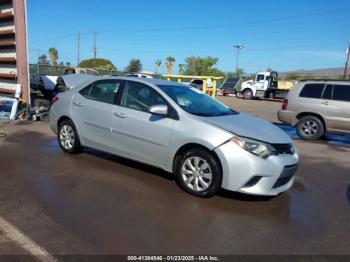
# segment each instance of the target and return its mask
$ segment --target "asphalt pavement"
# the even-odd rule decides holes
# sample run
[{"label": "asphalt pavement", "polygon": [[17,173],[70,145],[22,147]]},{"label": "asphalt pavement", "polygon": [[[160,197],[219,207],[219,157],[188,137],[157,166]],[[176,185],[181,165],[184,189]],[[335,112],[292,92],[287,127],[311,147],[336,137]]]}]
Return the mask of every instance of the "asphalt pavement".
[{"label": "asphalt pavement", "polygon": [[[292,128],[278,124],[284,130],[293,137],[295,146],[300,150],[300,165],[296,175],[296,182],[291,190],[275,198],[251,197],[225,191],[210,199],[196,198],[183,192],[176,184],[172,175],[161,170],[121,158],[89,149],[78,155],[63,154],[47,122],[20,122],[0,123],[0,159],[0,217],[15,227],[20,237],[24,236],[38,247],[52,255],[131,254],[211,254],[320,255],[350,255],[350,136],[329,134],[325,140],[314,142],[301,141]],[[236,110],[249,113],[277,123],[276,111],[281,107],[281,103],[262,101],[247,101],[231,97],[218,98]],[[0,222],[0,254],[21,254],[31,252],[9,234],[4,233]]]}]

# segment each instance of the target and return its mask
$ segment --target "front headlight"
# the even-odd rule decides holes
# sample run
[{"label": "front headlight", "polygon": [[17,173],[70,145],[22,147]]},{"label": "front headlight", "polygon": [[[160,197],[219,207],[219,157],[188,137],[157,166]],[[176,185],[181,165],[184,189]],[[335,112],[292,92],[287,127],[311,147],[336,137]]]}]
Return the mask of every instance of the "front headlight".
[{"label": "front headlight", "polygon": [[272,155],[274,150],[272,146],[266,143],[252,139],[241,137],[235,136],[230,140],[233,142],[238,145],[242,148],[251,153],[264,159],[265,159]]}]

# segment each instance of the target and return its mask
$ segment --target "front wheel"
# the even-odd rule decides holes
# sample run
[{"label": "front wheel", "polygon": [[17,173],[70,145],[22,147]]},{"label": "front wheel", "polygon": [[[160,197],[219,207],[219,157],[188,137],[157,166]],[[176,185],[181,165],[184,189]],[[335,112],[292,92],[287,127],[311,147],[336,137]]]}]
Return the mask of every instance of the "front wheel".
[{"label": "front wheel", "polygon": [[177,177],[177,181],[181,188],[185,191],[195,196],[200,197],[207,198],[212,196],[216,194],[221,187],[222,179],[222,173],[220,165],[215,157],[210,153],[204,150],[200,149],[191,149],[182,156],[177,163],[177,168],[176,173]]},{"label": "front wheel", "polygon": [[245,90],[244,90],[243,94],[243,98],[247,100],[251,100],[253,97],[253,93],[251,89],[247,89]]},{"label": "front wheel", "polygon": [[82,149],[76,128],[71,120],[65,120],[59,125],[58,134],[58,138],[59,144],[63,151],[70,154],[74,154],[79,153]]}]

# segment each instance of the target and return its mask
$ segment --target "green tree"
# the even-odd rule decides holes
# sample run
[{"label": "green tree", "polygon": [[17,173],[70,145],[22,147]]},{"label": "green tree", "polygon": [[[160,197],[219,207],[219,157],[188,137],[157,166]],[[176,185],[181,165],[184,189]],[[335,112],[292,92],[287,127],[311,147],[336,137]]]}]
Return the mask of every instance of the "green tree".
[{"label": "green tree", "polygon": [[66,62],[66,67],[71,67],[71,63],[70,62]]},{"label": "green tree", "polygon": [[225,74],[218,69],[213,67],[217,64],[219,58],[213,58],[209,56],[208,57],[190,56],[185,59],[186,63],[186,69],[185,73],[188,75],[207,76],[222,76]]},{"label": "green tree", "polygon": [[238,77],[239,78],[243,76],[244,74],[244,69],[242,68],[238,68],[234,73],[235,77]]},{"label": "green tree", "polygon": [[50,57],[51,63],[51,64],[55,66],[57,65],[57,61],[59,57],[58,54],[58,52],[56,48],[52,47],[53,48],[49,48],[48,53]]},{"label": "green tree", "polygon": [[156,68],[156,75],[158,75],[160,67],[162,63],[163,62],[159,59],[158,58],[155,62]]},{"label": "green tree", "polygon": [[185,64],[180,64],[178,65],[179,67],[179,74],[182,75],[184,74],[184,68]]},{"label": "green tree", "polygon": [[137,73],[142,71],[142,64],[140,60],[138,59],[131,59],[128,66],[126,67],[125,71],[128,72],[133,73]]},{"label": "green tree", "polygon": [[43,65],[48,65],[50,64],[48,60],[46,55],[44,54],[38,57],[38,62],[36,63]]},{"label": "green tree", "polygon": [[174,57],[170,56],[169,55],[166,59],[167,63],[166,61],[167,74],[172,74],[172,69],[173,71],[174,64],[176,61]]},{"label": "green tree", "polygon": [[[116,71],[117,69],[110,60],[105,59],[101,58],[96,58],[95,61],[95,65],[96,65],[95,69],[97,70]],[[87,68],[93,68],[94,64],[94,59],[87,59],[89,60],[85,60],[81,61],[78,67]]]}]

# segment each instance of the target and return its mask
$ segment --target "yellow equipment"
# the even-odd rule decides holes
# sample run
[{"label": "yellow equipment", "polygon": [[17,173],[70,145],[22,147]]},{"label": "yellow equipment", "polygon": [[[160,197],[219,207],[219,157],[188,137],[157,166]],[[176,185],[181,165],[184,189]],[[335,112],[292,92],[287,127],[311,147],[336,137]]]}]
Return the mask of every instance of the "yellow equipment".
[{"label": "yellow equipment", "polygon": [[[172,81],[170,80],[176,78],[178,83],[182,83],[182,80],[185,79],[198,79],[203,80],[203,92],[210,94],[214,99],[216,95],[217,85],[217,81],[223,79],[223,77],[202,76],[197,76],[179,75],[173,75],[167,74],[165,75],[161,75],[169,81]],[[206,80],[209,80],[207,79],[212,79],[213,83],[213,88],[207,88],[207,85]]]}]

